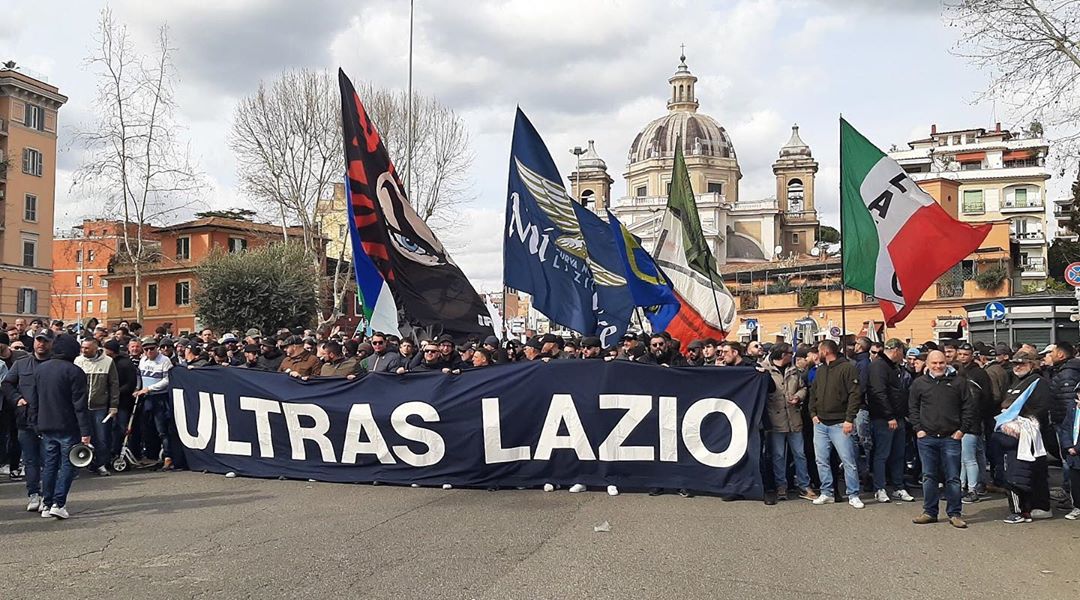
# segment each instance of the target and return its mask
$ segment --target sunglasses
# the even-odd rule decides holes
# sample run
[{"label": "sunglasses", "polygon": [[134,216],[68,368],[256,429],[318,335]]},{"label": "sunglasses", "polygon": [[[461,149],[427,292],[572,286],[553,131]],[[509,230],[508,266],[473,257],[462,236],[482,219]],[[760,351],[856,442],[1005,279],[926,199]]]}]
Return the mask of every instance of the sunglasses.
[{"label": "sunglasses", "polygon": [[650,346],[656,348],[663,347],[666,345],[665,344],[661,342],[662,343],[654,343],[650,344]]},{"label": "sunglasses", "polygon": [[371,343],[373,346],[378,345],[384,345],[385,343],[385,341],[371,341]]},{"label": "sunglasses", "polygon": [[428,354],[432,354],[437,353],[440,351],[437,349],[427,349],[423,350],[423,353]]}]

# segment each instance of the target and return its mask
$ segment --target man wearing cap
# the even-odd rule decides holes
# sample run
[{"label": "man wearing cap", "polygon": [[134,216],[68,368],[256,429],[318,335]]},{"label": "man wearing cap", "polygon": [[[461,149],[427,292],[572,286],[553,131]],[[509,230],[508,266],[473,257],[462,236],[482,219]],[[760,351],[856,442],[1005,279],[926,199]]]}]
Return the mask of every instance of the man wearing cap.
[{"label": "man wearing cap", "polygon": [[92,441],[94,448],[93,459],[88,468],[100,476],[109,476],[108,466],[112,461],[113,433],[115,426],[113,420],[117,417],[119,405],[119,378],[118,371],[111,358],[100,349],[96,339],[90,338],[81,342],[80,355],[74,359],[74,364],[86,374],[88,395],[88,409],[93,426]]},{"label": "man wearing cap", "polygon": [[121,353],[122,346],[118,340],[110,339],[105,342],[103,347],[105,354],[112,360],[117,371],[118,381],[118,408],[116,417],[111,421],[113,425],[113,442],[110,453],[114,456],[119,456],[128,424],[134,407],[134,391],[139,388],[139,371],[131,359]]},{"label": "man wearing cap", "polygon": [[704,366],[705,360],[703,356],[704,343],[701,339],[697,339],[690,342],[687,346],[687,355],[686,359],[689,366]]},{"label": "man wearing cap", "polygon": [[242,353],[244,361],[239,367],[254,370],[259,370],[259,365],[260,349],[259,345],[250,343],[243,346]]},{"label": "man wearing cap", "polygon": [[[18,437],[18,428],[14,414],[8,411],[0,411],[0,456],[5,460],[0,466],[0,473],[8,474],[12,478],[17,478],[19,474],[19,464],[21,452]],[[0,333],[0,376],[0,381],[17,360],[28,356],[26,351],[12,348],[10,336]]]},{"label": "man wearing cap", "polygon": [[[1025,453],[1020,453],[1020,441],[999,428],[994,434],[994,440],[1004,452],[1004,478],[1010,492],[1008,498],[1012,514],[1003,521],[1010,524],[1028,523],[1035,519],[1052,518],[1049,490],[1047,457],[1037,451]],[[1020,349],[1011,360],[1015,380],[1006,393],[1004,405],[1011,408],[1014,403],[1023,402],[1018,411],[1018,416],[1029,420],[1029,424],[1050,422],[1059,423],[1064,420],[1064,412],[1054,397],[1050,384],[1039,372],[1038,367],[1041,361],[1036,354]],[[1040,433],[1037,428],[1029,443],[1037,450]]]},{"label": "man wearing cap", "polygon": [[965,432],[962,442],[962,457],[961,486],[968,488],[963,497],[963,502],[968,504],[978,502],[985,493],[988,482],[986,476],[986,462],[983,424],[989,416],[990,420],[998,413],[993,395],[992,383],[984,369],[980,367],[975,359],[974,346],[968,343],[958,345],[956,353],[956,368],[959,374],[969,381],[972,394],[975,398],[979,409],[979,416],[972,432]]},{"label": "man wearing cap", "polygon": [[261,341],[259,345],[260,349],[260,355],[258,359],[258,368],[264,371],[277,372],[284,359],[284,354],[276,345],[274,338],[266,338]]},{"label": "man wearing cap", "polygon": [[543,345],[538,337],[535,336],[528,339],[523,348],[523,354],[526,361],[537,360],[541,358],[541,350]]},{"label": "man wearing cap", "polygon": [[159,340],[158,347],[159,353],[167,358],[172,362],[173,366],[177,366],[180,362],[179,352],[178,352],[176,343],[173,339],[165,337]]},{"label": "man wearing cap", "polygon": [[[144,405],[145,424],[154,426],[144,428],[144,440],[150,437],[151,431],[156,430],[160,442],[162,454],[162,470],[174,470],[174,445],[170,433],[171,408],[168,396],[169,372],[173,366],[171,361],[159,352],[157,340],[151,336],[141,340],[143,355],[138,364],[141,377],[141,388],[133,393],[134,398],[142,398]],[[146,458],[153,460],[152,456]]]},{"label": "man wearing cap", "polygon": [[262,337],[261,331],[257,328],[249,328],[246,332],[244,341],[245,345],[258,345]]},{"label": "man wearing cap", "polygon": [[452,336],[448,334],[442,334],[437,338],[437,343],[440,354],[440,358],[443,364],[443,366],[452,370],[459,369],[463,366],[460,355],[457,351],[455,347],[454,341]]},{"label": "man wearing cap", "polygon": [[679,354],[671,349],[667,338],[659,333],[653,333],[649,340],[649,349],[642,362],[670,367],[686,366],[685,359]]},{"label": "man wearing cap", "polygon": [[[46,334],[35,337],[32,354],[14,362],[11,368],[3,378],[2,389],[4,400],[4,412],[14,415],[18,431],[18,440],[25,469],[25,480],[29,501],[26,510],[32,512],[40,509],[41,455],[41,442],[39,434],[30,426],[28,419],[28,397],[32,394],[37,380],[35,376],[37,367],[52,357],[52,345],[54,337]],[[7,334],[0,332],[0,342]]]},{"label": "man wearing cap", "polygon": [[979,414],[977,400],[972,396],[967,380],[950,368],[943,352],[934,350],[928,354],[926,373],[914,381],[909,396],[909,419],[917,438],[917,445],[921,462],[924,500],[922,514],[912,520],[917,524],[937,523],[939,513],[940,485],[944,484],[946,499],[946,509],[950,524],[957,528],[967,528],[962,516],[960,475],[961,461],[961,440],[964,434],[975,429]]},{"label": "man wearing cap", "polygon": [[766,437],[771,450],[772,470],[763,469],[764,473],[771,474],[775,482],[777,499],[788,500],[787,473],[787,458],[789,449],[793,458],[796,484],[800,498],[812,500],[818,496],[811,490],[802,432],[803,424],[800,407],[805,403],[807,392],[800,370],[791,363],[793,354],[789,345],[783,344],[772,349],[764,371],[772,378],[774,385],[768,397],[767,408],[768,413]]},{"label": "man wearing cap", "polygon": [[286,339],[286,355],[279,365],[278,371],[292,376],[303,377],[310,377],[319,373],[321,366],[319,359],[305,347],[303,338],[298,335],[293,335]]},{"label": "man wearing cap", "polygon": [[[323,344],[323,350],[325,354],[325,360],[321,367],[319,377],[344,377],[353,379],[367,372],[366,368],[354,357],[349,359],[343,355],[341,344],[335,340],[329,340]],[[394,370],[402,364],[398,360],[394,365]],[[375,359],[375,354],[367,360]],[[385,346],[385,337],[383,337],[383,345]],[[379,371],[383,373],[392,371]]]},{"label": "man wearing cap", "polygon": [[603,350],[600,338],[595,336],[587,336],[582,339],[582,359],[591,360],[603,359]]},{"label": "man wearing cap", "polygon": [[871,468],[876,500],[881,503],[889,503],[890,497],[886,488],[887,479],[891,479],[894,489],[893,498],[910,503],[914,499],[905,488],[904,473],[906,450],[906,417],[908,413],[908,397],[903,383],[901,362],[907,350],[901,340],[893,338],[886,341],[878,358],[870,362],[867,389],[867,403],[873,440],[873,451]]}]

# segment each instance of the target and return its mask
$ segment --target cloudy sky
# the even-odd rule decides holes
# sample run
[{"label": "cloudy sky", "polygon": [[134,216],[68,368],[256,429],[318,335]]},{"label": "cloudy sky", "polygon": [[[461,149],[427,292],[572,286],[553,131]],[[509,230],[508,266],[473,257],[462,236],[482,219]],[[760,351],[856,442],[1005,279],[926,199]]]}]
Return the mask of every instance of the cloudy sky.
[{"label": "cloudy sky", "polygon": [[[615,196],[627,193],[622,176],[630,141],[647,122],[665,113],[667,81],[678,63],[679,45],[686,44],[687,63],[698,78],[700,107],[729,130],[742,166],[741,197],[752,200],[774,194],[771,164],[795,122],[821,164],[815,195],[825,223],[837,224],[838,117],[840,113],[882,148],[926,135],[932,122],[946,128],[993,125],[994,105],[972,103],[988,76],[949,53],[958,32],[944,23],[936,0],[721,0],[670,3],[647,0],[446,1],[416,0],[414,86],[460,112],[470,130],[475,158],[470,176],[472,200],[462,227],[442,234],[458,262],[481,290],[499,289],[501,277],[501,228],[514,106],[521,105],[543,136],[565,177],[575,161],[568,149],[594,139],[615,180]],[[247,0],[146,2],[120,0],[110,6],[146,51],[160,25],[170,26],[178,74],[179,119],[194,154],[211,183],[204,206],[250,206],[236,188],[235,163],[225,140],[237,99],[289,68],[345,69],[355,81],[366,80],[385,88],[406,87],[409,9],[407,0]],[[42,1],[10,5],[0,23],[1,57],[45,75],[71,99],[61,112],[61,154],[58,159],[57,226],[69,226],[100,208],[71,189],[71,174],[81,155],[71,142],[72,129],[90,119],[96,79],[85,65],[103,3]],[[1004,126],[1016,125],[998,111]]]}]

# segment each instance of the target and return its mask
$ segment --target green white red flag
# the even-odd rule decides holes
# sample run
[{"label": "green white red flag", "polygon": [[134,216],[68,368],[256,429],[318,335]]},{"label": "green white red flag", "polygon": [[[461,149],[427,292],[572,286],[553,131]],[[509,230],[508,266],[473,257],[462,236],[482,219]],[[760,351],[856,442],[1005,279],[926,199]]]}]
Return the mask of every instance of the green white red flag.
[{"label": "green white red flag", "polygon": [[840,118],[842,254],[845,285],[878,298],[887,325],[891,327],[906,317],[934,281],[977,249],[991,230],[991,224],[973,226],[954,219],[910,178],[900,165],[871,143],[845,120]]}]

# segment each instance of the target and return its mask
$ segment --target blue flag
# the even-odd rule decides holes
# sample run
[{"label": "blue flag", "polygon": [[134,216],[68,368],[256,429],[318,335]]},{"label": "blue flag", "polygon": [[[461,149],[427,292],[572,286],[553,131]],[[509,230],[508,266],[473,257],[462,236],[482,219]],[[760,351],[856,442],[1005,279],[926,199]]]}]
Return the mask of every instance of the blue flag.
[{"label": "blue flag", "polygon": [[674,291],[672,283],[665,275],[652,256],[641,246],[640,239],[633,235],[611,212],[607,211],[608,223],[622,262],[629,289],[635,305],[644,307],[653,331],[664,331],[681,308],[681,303]]},{"label": "blue flag", "polygon": [[628,325],[633,304],[614,245],[601,219],[581,207],[567,195],[561,177],[541,137],[519,107],[516,116],[510,159],[504,247],[504,282],[506,286],[532,295],[534,307],[555,322],[586,335],[598,335],[605,346],[614,343]]}]

